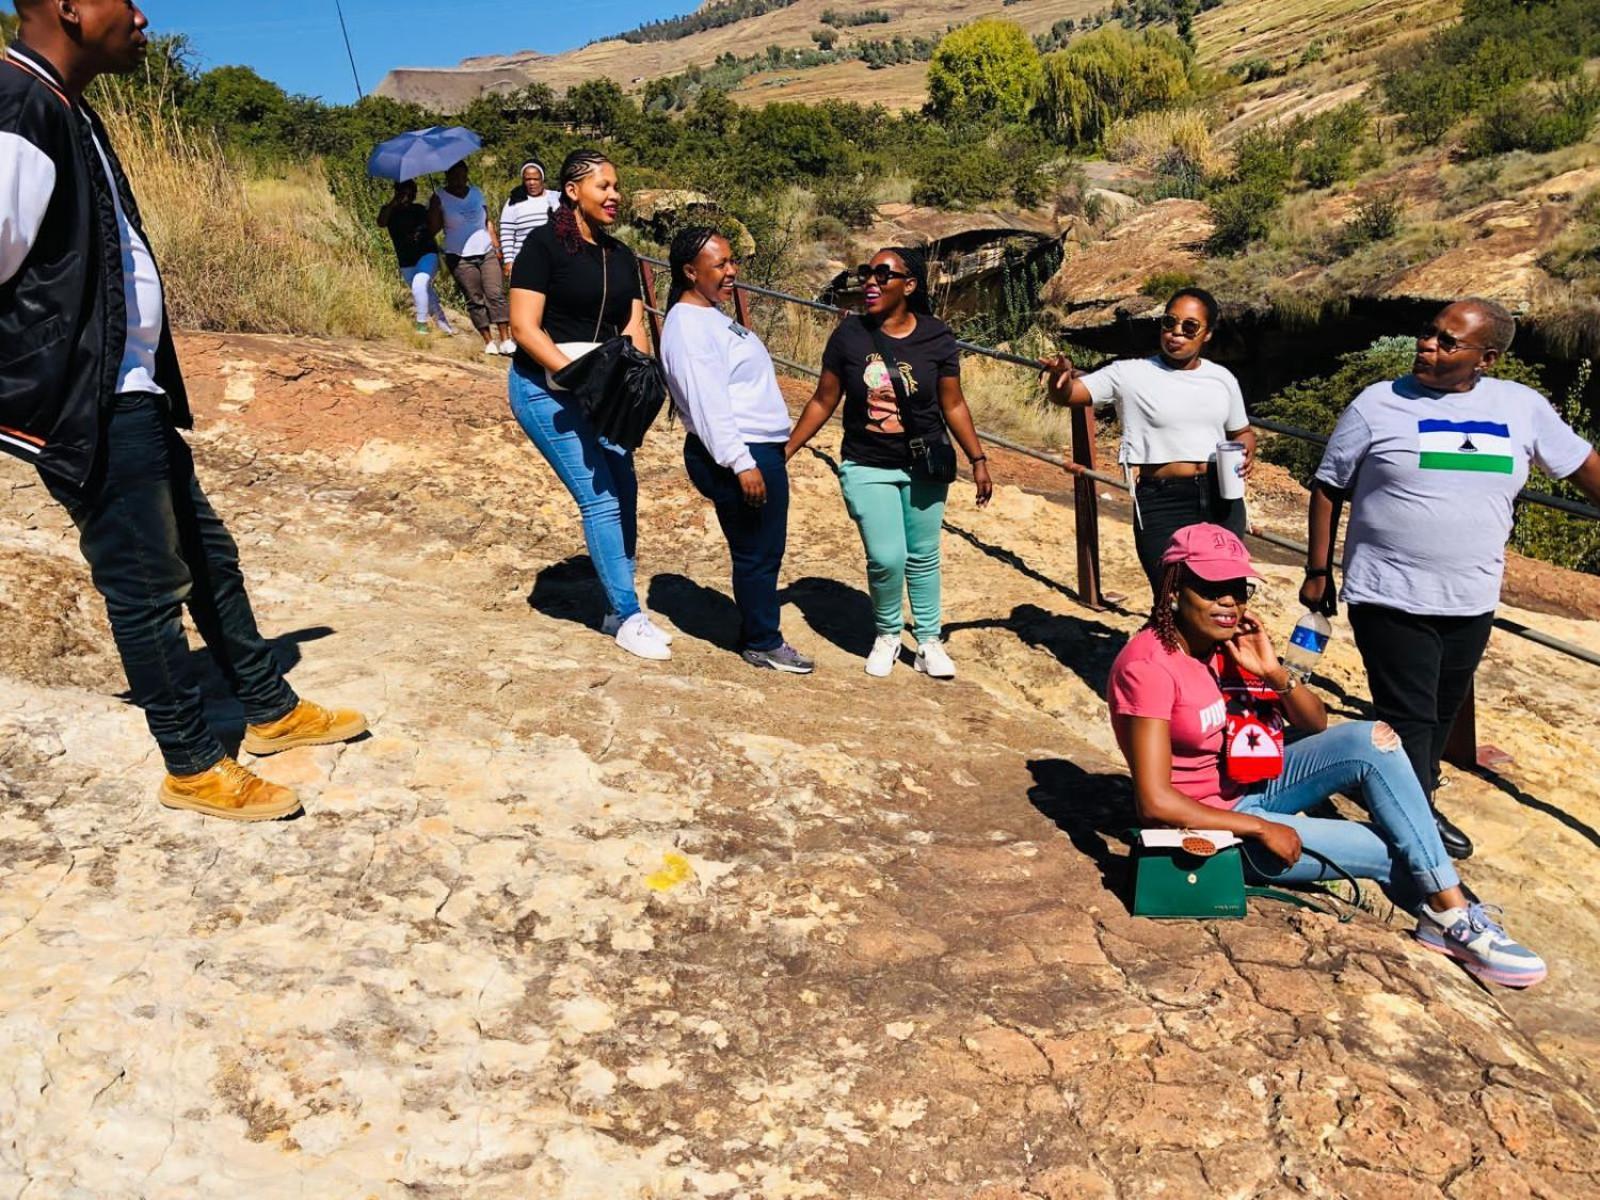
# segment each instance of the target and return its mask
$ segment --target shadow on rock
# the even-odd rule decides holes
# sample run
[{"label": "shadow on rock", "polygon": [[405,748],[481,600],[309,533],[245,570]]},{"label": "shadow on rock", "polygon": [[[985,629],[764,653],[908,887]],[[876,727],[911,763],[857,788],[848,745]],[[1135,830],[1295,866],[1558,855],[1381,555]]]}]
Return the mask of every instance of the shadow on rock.
[{"label": "shadow on rock", "polygon": [[779,598],[798,607],[808,626],[817,634],[847,654],[863,658],[870,652],[875,636],[875,620],[870,599],[865,592],[830,578],[809,576],[792,582]]},{"label": "shadow on rock", "polygon": [[598,628],[607,612],[607,601],[591,560],[587,554],[577,554],[541,569],[527,598],[528,607],[552,619],[569,621],[590,628]]},{"label": "shadow on rock", "polygon": [[1066,759],[1034,759],[1027,763],[1034,782],[1027,795],[1034,807],[1067,835],[1073,846],[1093,861],[1100,870],[1103,886],[1126,908],[1131,890],[1128,854],[1113,850],[1113,840],[1126,849],[1130,829],[1136,825],[1130,781],[1126,775],[1114,771],[1094,772]]},{"label": "shadow on rock", "polygon": [[672,573],[653,576],[648,589],[648,608],[666,617],[679,632],[726,650],[737,651],[741,617],[734,601],[723,593],[700,584],[682,575]]},{"label": "shadow on rock", "polygon": [[1125,633],[1101,622],[1050,612],[1032,604],[1015,606],[1007,618],[952,623],[946,627],[947,633],[978,629],[1001,629],[1010,631],[1026,644],[1049,651],[1061,664],[1077,674],[1098,697],[1104,695],[1111,665],[1128,639]]}]

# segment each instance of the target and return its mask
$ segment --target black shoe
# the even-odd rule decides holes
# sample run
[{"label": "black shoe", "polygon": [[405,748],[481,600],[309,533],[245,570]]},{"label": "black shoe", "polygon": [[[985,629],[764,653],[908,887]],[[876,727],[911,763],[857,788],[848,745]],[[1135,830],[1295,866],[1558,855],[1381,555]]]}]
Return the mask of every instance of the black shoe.
[{"label": "black shoe", "polygon": [[1474,846],[1467,834],[1435,807],[1433,813],[1441,839],[1449,857],[1459,860],[1470,858],[1474,852]]}]

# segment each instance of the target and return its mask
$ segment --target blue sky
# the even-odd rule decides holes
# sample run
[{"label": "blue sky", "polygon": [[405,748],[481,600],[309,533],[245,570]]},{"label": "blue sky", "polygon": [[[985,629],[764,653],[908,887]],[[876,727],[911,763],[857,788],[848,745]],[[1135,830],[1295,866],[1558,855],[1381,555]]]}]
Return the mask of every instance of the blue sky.
[{"label": "blue sky", "polygon": [[[452,65],[465,56],[530,49],[556,53],[658,18],[694,11],[698,0],[411,0],[342,0],[362,86],[369,92],[392,66]],[[154,32],[187,32],[201,56],[201,67],[246,64],[291,92],[317,95],[336,104],[356,99],[333,0],[141,0]]]}]

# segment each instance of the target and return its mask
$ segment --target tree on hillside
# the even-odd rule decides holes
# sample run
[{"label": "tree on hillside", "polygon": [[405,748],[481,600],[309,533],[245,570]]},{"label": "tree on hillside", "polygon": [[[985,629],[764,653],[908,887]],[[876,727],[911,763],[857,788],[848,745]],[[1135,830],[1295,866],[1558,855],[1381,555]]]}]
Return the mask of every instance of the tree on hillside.
[{"label": "tree on hillside", "polygon": [[282,88],[245,66],[225,66],[212,69],[199,77],[185,107],[185,111],[242,144],[259,147],[273,144],[280,139],[291,108],[289,97]]},{"label": "tree on hillside", "polygon": [[637,109],[618,84],[606,76],[587,80],[570,89],[566,97],[566,107],[571,120],[580,126],[594,129],[601,136],[611,136],[622,130],[637,113]]},{"label": "tree on hillside", "polygon": [[1040,57],[1032,40],[1018,24],[996,18],[985,18],[951,32],[940,42],[932,57],[928,75],[929,95],[927,113],[939,120],[968,120],[994,118],[1011,123],[1025,119],[1034,102],[1042,80]]},{"label": "tree on hillside", "polygon": [[1133,34],[1120,26],[1106,26],[1043,58],[1043,84],[1036,113],[1045,128],[1066,145],[1096,144],[1116,120],[1173,104],[1191,95],[1193,59],[1187,48],[1171,32],[1155,28]]},{"label": "tree on hillside", "polygon": [[775,102],[756,110],[747,110],[741,115],[738,126],[738,138],[742,158],[755,176],[796,181],[816,179],[847,168],[853,159],[851,150],[822,109],[795,102]]}]

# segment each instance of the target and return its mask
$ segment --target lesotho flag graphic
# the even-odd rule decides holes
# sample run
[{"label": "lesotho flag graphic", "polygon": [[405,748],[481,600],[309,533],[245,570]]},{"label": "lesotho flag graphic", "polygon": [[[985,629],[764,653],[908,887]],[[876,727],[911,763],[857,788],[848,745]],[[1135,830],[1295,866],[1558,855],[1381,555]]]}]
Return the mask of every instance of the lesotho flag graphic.
[{"label": "lesotho flag graphic", "polygon": [[1454,421],[1435,419],[1425,419],[1418,422],[1420,469],[1449,470],[1512,474],[1515,466],[1509,427],[1505,424],[1485,421]]}]

